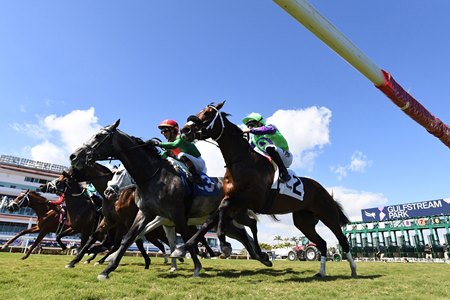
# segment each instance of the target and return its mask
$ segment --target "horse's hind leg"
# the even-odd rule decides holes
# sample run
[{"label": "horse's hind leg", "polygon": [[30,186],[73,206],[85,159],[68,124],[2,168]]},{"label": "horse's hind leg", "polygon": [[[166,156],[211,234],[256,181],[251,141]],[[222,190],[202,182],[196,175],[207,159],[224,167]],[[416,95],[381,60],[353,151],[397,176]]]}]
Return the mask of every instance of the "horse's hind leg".
[{"label": "horse's hind leg", "polygon": [[30,248],[26,251],[26,255],[20,259],[24,260],[27,259],[29,256],[33,251],[40,243],[42,239],[46,236],[47,233],[50,233],[47,231],[42,231],[42,229],[39,233],[39,234]]},{"label": "horse's hind leg", "polygon": [[39,231],[39,227],[38,226],[34,226],[30,228],[22,231],[9,240],[3,245],[1,249],[5,249],[13,242],[18,238],[23,235],[37,232]]},{"label": "horse's hind leg", "polygon": [[139,239],[135,240],[135,242],[136,245],[140,251],[144,259],[145,265],[144,269],[149,269],[150,263],[151,265],[151,260],[146,251],[143,244],[143,240],[142,239]]},{"label": "horse's hind leg", "polygon": [[[351,270],[351,276],[356,278],[357,274],[356,269],[356,265],[351,254],[349,244],[347,239],[343,233],[338,219],[330,219],[323,218],[319,219],[331,230],[338,240],[340,245],[341,245],[343,252],[346,253],[347,259],[349,262]],[[338,216],[338,214],[335,215]]]},{"label": "horse's hind leg", "polygon": [[320,268],[320,272],[315,276],[326,277],[326,259],[327,247],[326,242],[316,231],[315,227],[318,222],[318,218],[311,212],[307,211],[298,211],[293,213],[293,220],[294,224],[312,243],[316,244],[318,248],[321,253]]},{"label": "horse's hind leg", "polygon": [[135,239],[138,235],[151,220],[144,215],[142,211],[138,211],[132,226],[128,232],[123,238],[119,250],[115,253],[111,255],[112,259],[111,263],[99,274],[97,278],[101,280],[108,278],[109,274],[117,268],[121,259],[125,253],[129,246],[131,246]]}]

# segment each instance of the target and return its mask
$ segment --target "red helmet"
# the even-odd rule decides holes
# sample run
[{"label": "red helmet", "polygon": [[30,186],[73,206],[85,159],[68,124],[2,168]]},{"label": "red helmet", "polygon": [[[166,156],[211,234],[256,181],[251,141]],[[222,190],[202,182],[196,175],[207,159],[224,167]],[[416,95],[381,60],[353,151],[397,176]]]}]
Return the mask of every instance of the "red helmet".
[{"label": "red helmet", "polygon": [[159,129],[161,129],[165,127],[177,128],[178,129],[179,127],[177,122],[173,120],[167,119],[165,120],[163,120],[158,126]]}]

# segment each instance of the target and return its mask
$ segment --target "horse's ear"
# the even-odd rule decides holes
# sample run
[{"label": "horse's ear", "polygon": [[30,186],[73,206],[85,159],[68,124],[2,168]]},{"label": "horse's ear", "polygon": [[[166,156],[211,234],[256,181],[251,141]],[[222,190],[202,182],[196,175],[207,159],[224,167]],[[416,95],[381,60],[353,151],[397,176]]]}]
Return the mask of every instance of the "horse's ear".
[{"label": "horse's ear", "polygon": [[115,130],[119,125],[120,123],[120,119],[119,119],[112,125],[111,129]]},{"label": "horse's ear", "polygon": [[226,101],[222,101],[224,102],[221,102],[216,105],[216,109],[219,110],[222,108]]}]

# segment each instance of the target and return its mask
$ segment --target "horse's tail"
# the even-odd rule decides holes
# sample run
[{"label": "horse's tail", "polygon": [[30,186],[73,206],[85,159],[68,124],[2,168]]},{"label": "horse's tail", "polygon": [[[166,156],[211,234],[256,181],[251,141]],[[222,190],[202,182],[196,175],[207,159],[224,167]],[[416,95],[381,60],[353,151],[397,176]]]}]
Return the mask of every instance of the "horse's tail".
[{"label": "horse's tail", "polygon": [[331,193],[331,196],[333,199],[337,208],[339,215],[339,222],[341,226],[343,226],[347,225],[351,223],[349,219],[345,213],[342,206],[339,202],[334,199],[333,193]]}]

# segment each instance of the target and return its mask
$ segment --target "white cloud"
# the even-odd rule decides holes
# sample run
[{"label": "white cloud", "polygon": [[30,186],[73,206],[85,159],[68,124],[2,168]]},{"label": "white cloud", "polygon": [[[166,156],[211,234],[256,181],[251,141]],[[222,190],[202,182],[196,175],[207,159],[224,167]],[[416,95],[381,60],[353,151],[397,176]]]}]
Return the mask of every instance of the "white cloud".
[{"label": "white cloud", "polygon": [[39,124],[35,124],[23,123],[24,124],[16,123],[10,124],[9,126],[18,133],[26,135],[26,136],[38,139],[45,139],[49,137],[49,133],[40,121]]},{"label": "white cloud", "polygon": [[366,156],[360,151],[356,151],[352,154],[351,158],[350,163],[344,166],[333,166],[330,168],[332,172],[336,173],[338,176],[338,180],[342,180],[343,178],[347,176],[349,171],[362,173],[363,172],[369,167],[372,165],[372,161],[368,160]]},{"label": "white cloud", "polygon": [[90,137],[102,127],[97,123],[98,119],[95,115],[95,109],[92,107],[87,110],[75,110],[63,116],[50,115],[44,118],[45,128],[51,132],[56,131],[59,135],[59,139],[62,143],[64,149],[68,152],[72,152],[79,147]]},{"label": "white cloud", "polygon": [[277,110],[271,117],[267,118],[267,122],[276,125],[288,142],[290,150],[294,156],[294,160],[291,168],[295,168],[312,169],[314,165],[315,160],[320,153],[322,148],[326,145],[330,143],[329,127],[331,119],[332,113],[327,107],[318,107],[314,106],[303,109],[291,110]]},{"label": "white cloud", "polygon": [[63,116],[50,115],[41,120],[36,124],[23,124],[15,123],[10,126],[18,132],[42,140],[38,145],[25,147],[26,151],[30,154],[31,159],[41,161],[65,165],[69,164],[68,155],[79,147],[96,132],[102,127],[97,123],[98,119],[95,115],[95,109],[92,107],[86,110],[75,110]]},{"label": "white cloud", "polygon": [[40,144],[33,146],[30,150],[32,159],[37,161],[48,162],[64,165],[67,165],[68,159],[67,160],[68,155],[62,148],[46,140]]}]

